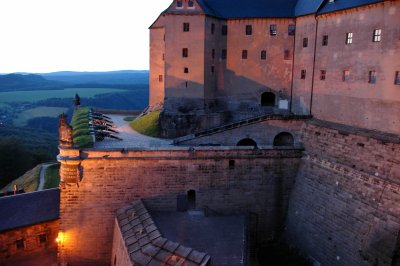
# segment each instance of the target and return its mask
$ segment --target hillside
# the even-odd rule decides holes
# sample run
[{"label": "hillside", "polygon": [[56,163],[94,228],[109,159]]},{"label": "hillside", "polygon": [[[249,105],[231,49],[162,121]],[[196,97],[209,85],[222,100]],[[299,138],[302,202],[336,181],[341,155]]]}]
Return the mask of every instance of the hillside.
[{"label": "hillside", "polygon": [[0,75],[0,91],[11,91],[20,90],[53,89],[59,89],[67,85],[63,82],[57,81],[50,81],[39,75],[33,74],[7,74],[5,75]]}]

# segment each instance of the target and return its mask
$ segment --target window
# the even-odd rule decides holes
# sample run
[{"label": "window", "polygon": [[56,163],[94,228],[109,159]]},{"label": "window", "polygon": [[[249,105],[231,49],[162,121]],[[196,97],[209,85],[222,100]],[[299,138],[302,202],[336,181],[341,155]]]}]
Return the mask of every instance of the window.
[{"label": "window", "polygon": [[325,80],[326,78],[326,70],[320,70],[320,80]]},{"label": "window", "polygon": [[215,57],[215,49],[212,49],[212,51],[211,56],[213,60]]},{"label": "window", "polygon": [[395,85],[400,85],[400,71],[396,71],[395,76],[395,83],[394,81]]},{"label": "window", "polygon": [[343,73],[343,81],[348,81],[350,78],[350,70],[344,70]]},{"label": "window", "polygon": [[347,33],[346,34],[346,42],[344,43],[348,44],[352,44],[353,40],[353,33],[351,32]]},{"label": "window", "polygon": [[22,239],[18,239],[20,240],[16,240],[16,248],[19,249],[24,249],[24,240]]},{"label": "window", "polygon": [[194,7],[194,2],[190,0],[188,2],[188,7]]},{"label": "window", "polygon": [[226,36],[228,31],[228,29],[227,25],[222,25],[221,32],[222,35]]},{"label": "window", "polygon": [[213,66],[211,66],[211,73],[214,73],[215,69],[215,67]]},{"label": "window", "polygon": [[322,44],[322,46],[327,46],[328,44],[328,35],[323,35]]},{"label": "window", "polygon": [[380,42],[381,40],[381,29],[374,29],[373,34],[373,42]]},{"label": "window", "polygon": [[188,48],[183,48],[182,51],[182,57],[188,57]]},{"label": "window", "polygon": [[306,70],[301,70],[301,79],[305,79],[306,77]]},{"label": "window", "polygon": [[196,207],[196,194],[195,190],[189,190],[187,193],[187,199],[188,205],[188,209],[195,209]]},{"label": "window", "polygon": [[287,49],[285,49],[284,52],[284,60],[289,60],[290,58],[290,51]]},{"label": "window", "polygon": [[163,82],[163,75],[159,75],[158,80],[159,78],[159,82]]},{"label": "window", "polygon": [[47,242],[47,238],[46,234],[41,234],[37,237],[39,237],[39,241],[42,245],[43,244]]},{"label": "window", "polygon": [[184,69],[184,73],[187,73],[185,74],[189,73],[189,70],[186,66]]},{"label": "window", "polygon": [[273,143],[274,146],[293,146],[294,144],[294,139],[293,135],[287,132],[282,132],[275,136]]},{"label": "window", "polygon": [[221,52],[221,59],[226,59],[227,55],[227,50],[225,49],[224,48]]},{"label": "window", "polygon": [[177,8],[182,8],[183,7],[182,3],[183,2],[178,0],[177,3]]},{"label": "window", "polygon": [[273,106],[275,105],[275,101],[276,97],[274,93],[270,92],[264,92],[261,96],[261,106]]},{"label": "window", "polygon": [[273,36],[277,35],[277,25],[275,24],[271,24],[270,27],[270,35]]},{"label": "window", "polygon": [[368,83],[375,84],[376,82],[376,71],[372,70],[373,71],[369,71],[369,74]]},{"label": "window", "polygon": [[266,60],[266,50],[262,50],[261,53],[261,60]]},{"label": "window", "polygon": [[162,57],[163,62],[165,59],[165,54],[163,52]]},{"label": "window", "polygon": [[252,35],[252,25],[246,25],[246,32],[245,30],[246,34],[247,35]]},{"label": "window", "polygon": [[308,38],[303,38],[303,47],[308,47]]},{"label": "window", "polygon": [[242,59],[247,59],[248,54],[247,50],[242,50]]},{"label": "window", "polygon": [[229,160],[229,169],[234,169],[235,167],[235,160]]},{"label": "window", "polygon": [[211,25],[211,34],[214,34],[215,30],[215,25],[213,22]]},{"label": "window", "polygon": [[289,25],[288,26],[288,35],[290,36],[294,36],[295,34],[295,25],[291,24]]},{"label": "window", "polygon": [[190,28],[190,24],[188,23],[183,23],[183,32],[189,32]]}]

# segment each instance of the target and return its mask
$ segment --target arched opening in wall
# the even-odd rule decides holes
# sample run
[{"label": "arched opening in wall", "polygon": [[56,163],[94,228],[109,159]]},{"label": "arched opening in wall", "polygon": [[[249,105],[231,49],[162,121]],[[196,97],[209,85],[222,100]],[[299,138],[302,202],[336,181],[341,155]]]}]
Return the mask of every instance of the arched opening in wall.
[{"label": "arched opening in wall", "polygon": [[275,106],[275,99],[276,97],[274,93],[270,92],[264,92],[261,96],[261,106]]},{"label": "arched opening in wall", "polygon": [[237,143],[237,146],[252,146],[257,147],[257,143],[253,140],[249,138],[245,138],[241,140]]},{"label": "arched opening in wall", "polygon": [[188,208],[189,210],[191,209],[195,209],[196,207],[196,194],[195,190],[189,190],[187,193]]},{"label": "arched opening in wall", "polygon": [[282,132],[275,136],[273,144],[275,146],[293,146],[294,144],[294,140],[293,135],[287,132]]}]

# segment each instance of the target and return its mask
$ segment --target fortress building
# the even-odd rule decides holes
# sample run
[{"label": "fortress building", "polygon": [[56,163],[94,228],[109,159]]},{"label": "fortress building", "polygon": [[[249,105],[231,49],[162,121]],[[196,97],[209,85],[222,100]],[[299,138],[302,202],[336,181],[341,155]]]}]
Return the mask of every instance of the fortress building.
[{"label": "fortress building", "polygon": [[400,83],[399,36],[398,1],[366,0],[333,0],[329,1],[315,0],[255,0],[251,1],[233,0],[228,1],[214,0],[183,0],[173,2],[159,17],[150,28],[150,105],[164,104],[164,135],[174,137],[247,117],[269,112],[280,113],[288,112],[300,115],[312,115],[316,118],[358,127],[395,133],[399,133],[400,101],[399,87]]},{"label": "fortress building", "polygon": [[[271,241],[283,241],[297,250],[316,265],[400,266],[400,1],[362,0],[174,0],[150,28],[150,110],[161,108],[160,125],[163,133],[170,140],[150,139],[131,132],[128,126],[115,122],[123,140],[108,139],[89,148],[80,148],[69,142],[60,145],[60,203],[59,262],[65,265],[254,265],[259,248],[266,248]],[[205,218],[197,224],[207,224],[202,232],[185,222]],[[122,123],[123,116],[111,116]]]}]

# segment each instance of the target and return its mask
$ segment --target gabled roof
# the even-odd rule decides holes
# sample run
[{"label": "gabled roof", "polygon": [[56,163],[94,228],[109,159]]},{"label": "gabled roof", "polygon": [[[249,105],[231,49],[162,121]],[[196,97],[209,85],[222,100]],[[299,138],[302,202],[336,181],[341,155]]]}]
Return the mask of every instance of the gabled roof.
[{"label": "gabled roof", "polygon": [[21,227],[37,224],[48,221],[59,219],[60,193],[60,189],[50,189],[36,192],[13,195],[13,196],[0,197],[0,232]]},{"label": "gabled roof", "polygon": [[228,0],[230,1],[222,0],[197,0],[202,7],[205,13],[209,15],[227,19],[230,18],[262,18],[266,17],[275,18],[286,18],[294,16],[294,8],[296,4],[297,0]]},{"label": "gabled roof", "polygon": [[[210,16],[226,19],[255,18],[292,18],[312,14],[322,14],[356,7],[375,3],[384,2],[384,0],[336,0],[330,4],[328,0],[197,0],[202,9],[200,12]],[[199,12],[180,10],[181,11],[172,10],[172,3],[169,8],[162,13],[181,14],[186,12],[195,13],[199,13]]]},{"label": "gabled roof", "polygon": [[158,229],[148,211],[141,200],[133,202],[117,211],[117,221],[130,258],[133,265],[175,265],[204,266],[209,265],[211,259],[209,255],[184,246],[178,243],[174,242],[162,237]]},{"label": "gabled roof", "polygon": [[298,0],[296,5],[295,8],[294,13],[296,17],[301,16],[317,13],[319,8],[320,8],[324,1],[325,0]]},{"label": "gabled roof", "polygon": [[336,0],[330,4],[329,1],[326,1],[326,4],[322,7],[318,13],[318,14],[322,14],[332,12],[348,9],[365,5],[377,3],[382,2],[384,2],[384,0]]}]

